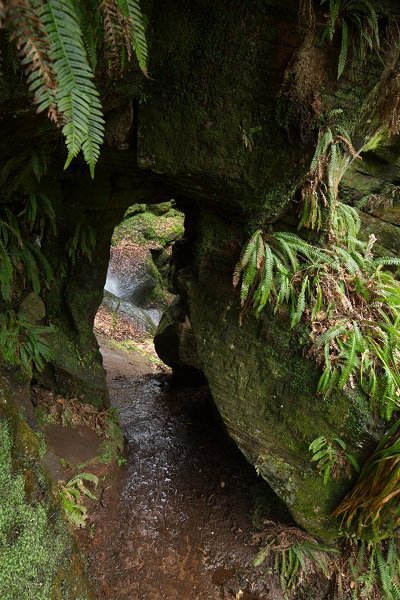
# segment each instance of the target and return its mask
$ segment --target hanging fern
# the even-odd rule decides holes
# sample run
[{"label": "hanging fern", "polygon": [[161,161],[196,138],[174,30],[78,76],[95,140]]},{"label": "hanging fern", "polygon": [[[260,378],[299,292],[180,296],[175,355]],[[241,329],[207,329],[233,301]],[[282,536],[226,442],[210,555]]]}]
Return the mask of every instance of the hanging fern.
[{"label": "hanging fern", "polygon": [[336,243],[328,248],[313,246],[293,233],[277,232],[266,235],[260,229],[255,232],[245,247],[235,269],[234,286],[240,285],[242,312],[252,308],[257,316],[270,304],[276,311],[287,307],[293,328],[302,320],[310,325],[312,342],[309,353],[324,368],[316,392],[328,397],[333,390],[354,387],[356,381],[371,399],[371,408],[389,421],[393,412],[400,409],[400,286],[392,274],[382,271],[382,265],[400,265],[400,259],[374,259],[370,244],[363,244],[356,239],[359,223],[356,210],[338,203],[337,217],[343,234],[342,245]]},{"label": "hanging fern", "polygon": [[134,49],[140,68],[147,75],[147,69],[148,53],[145,29],[144,20],[139,1],[137,0],[117,0],[118,7],[126,19],[132,47]]},{"label": "hanging fern", "polygon": [[[340,49],[338,63],[338,80],[343,73],[346,66],[349,52],[349,45],[351,42],[354,56],[358,56],[361,61],[365,60],[368,51],[375,50],[379,51],[380,47],[379,25],[377,13],[374,3],[370,0],[329,0],[329,12],[328,22],[323,34],[323,38],[327,38],[332,42],[338,29],[342,30],[341,31]],[[328,0],[321,0],[321,4],[327,3]]]},{"label": "hanging fern", "polygon": [[94,168],[98,158],[104,135],[104,123],[99,95],[93,80],[94,76],[89,66],[77,15],[75,9],[73,0],[47,0],[42,7],[40,17],[48,36],[51,47],[50,57],[57,77],[57,104],[66,121],[63,129],[68,151],[68,155],[65,167],[78,155],[81,150],[93,176]]},{"label": "hanging fern", "polygon": [[[142,71],[147,75],[147,63],[148,55],[143,14],[138,0],[92,0],[82,3],[71,0],[10,0],[7,4],[0,0],[0,28],[6,26],[17,46],[25,74],[39,112],[47,111],[50,118],[61,126],[66,142],[68,153],[65,168],[81,151],[93,177],[104,136],[104,121],[100,99],[94,78],[98,54],[103,38],[106,53],[114,70],[118,70],[135,55]],[[103,14],[104,33],[101,27]]]},{"label": "hanging fern", "polygon": [[[318,140],[309,171],[300,190],[301,199],[299,229],[306,227],[317,231],[325,230],[331,242],[345,234],[354,238],[354,232],[358,222],[354,226],[350,226],[349,219],[356,218],[350,215],[351,209],[339,204],[337,199],[339,186],[344,174],[354,160],[359,158],[361,150],[356,151],[351,141],[349,132],[344,124],[341,109],[332,110],[325,118],[325,122],[321,126],[318,133]],[[350,229],[345,233],[348,223]],[[337,209],[341,210],[341,214],[337,214]]]},{"label": "hanging fern", "polygon": [[[47,110],[51,119],[57,122],[59,118],[55,106],[56,76],[50,61],[50,45],[43,24],[32,6],[24,0],[10,0],[7,11],[11,39],[15,41],[21,60],[21,64],[25,72],[29,89],[33,93],[34,101],[38,106],[38,112]],[[3,22],[6,14],[3,10]]]},{"label": "hanging fern", "polygon": [[380,538],[382,534],[382,529],[392,531],[400,526],[400,518],[398,510],[398,503],[400,495],[400,420],[395,424],[383,438],[374,451],[364,464],[361,471],[357,482],[349,494],[344,498],[335,511],[335,515],[342,518],[342,523],[347,527],[355,525],[357,533],[360,537]]}]

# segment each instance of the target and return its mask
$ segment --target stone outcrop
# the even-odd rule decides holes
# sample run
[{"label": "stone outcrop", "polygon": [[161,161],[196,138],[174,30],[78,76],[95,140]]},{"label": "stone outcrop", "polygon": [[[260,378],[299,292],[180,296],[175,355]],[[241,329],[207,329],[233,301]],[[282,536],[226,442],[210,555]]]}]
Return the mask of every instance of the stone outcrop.
[{"label": "stone outcrop", "polygon": [[29,382],[14,371],[13,375],[0,373],[0,501],[2,518],[0,526],[1,546],[0,595],[5,600],[33,597],[38,600],[95,600],[85,579],[83,563],[77,551],[76,544],[64,518],[58,488],[49,476],[43,462],[42,441],[34,432],[28,423],[31,411]]},{"label": "stone outcrop", "polygon": [[[50,168],[39,184],[27,176],[24,189],[40,188],[54,201],[59,232],[42,245],[56,276],[50,289],[42,293],[47,319],[55,328],[50,340],[55,359],[42,378],[62,392],[81,396],[99,405],[107,403],[106,383],[92,326],[106,277],[112,231],[130,204],[136,203],[159,203],[174,198],[186,217],[184,241],[177,243],[174,255],[174,284],[181,300],[163,321],[155,344],[162,358],[177,369],[202,370],[227,429],[245,455],[289,507],[297,522],[320,537],[330,538],[337,533],[329,515],[352,481],[343,479],[325,485],[310,461],[308,446],[318,435],[341,436],[361,461],[382,429],[371,420],[367,399],[356,393],[338,394],[325,402],[315,395],[318,371],[302,352],[307,333],[291,333],[284,314],[267,314],[258,321],[249,314],[239,326],[239,298],[231,283],[231,274],[243,243],[255,228],[278,222],[293,206],[296,189],[309,167],[316,139],[307,122],[334,108],[341,108],[354,127],[364,127],[375,108],[364,103],[382,77],[382,63],[373,55],[352,81],[347,71],[338,83],[336,76],[337,48],[314,46],[298,26],[298,4],[297,0],[233,2],[229,0],[214,1],[154,0],[151,11],[151,79],[144,81],[135,73],[127,86],[105,86],[104,99],[108,122],[107,141],[92,182],[85,166],[76,161],[65,174],[62,170],[64,151],[59,144],[49,157]],[[11,104],[8,97],[0,108],[0,124],[5,123],[0,144],[2,166],[17,155],[30,152],[38,143],[52,149],[60,134],[17,103]],[[385,154],[386,175],[377,162],[367,176],[358,169],[346,184],[350,193],[379,192],[387,182],[397,186],[398,154],[395,146]],[[81,255],[71,264],[68,242],[80,222],[89,223],[97,237],[92,261]],[[398,225],[388,218],[386,247],[395,254],[397,245],[391,242]],[[295,65],[300,56],[308,78],[299,82]]]}]

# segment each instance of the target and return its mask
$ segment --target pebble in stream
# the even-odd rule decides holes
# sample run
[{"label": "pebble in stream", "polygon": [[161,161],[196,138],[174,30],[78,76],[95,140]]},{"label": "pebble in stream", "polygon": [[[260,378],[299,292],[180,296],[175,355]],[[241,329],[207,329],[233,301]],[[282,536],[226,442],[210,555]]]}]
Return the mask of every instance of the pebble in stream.
[{"label": "pebble in stream", "polygon": [[257,480],[254,472],[225,434],[208,401],[208,391],[203,388],[180,387],[170,390],[163,379],[156,376],[130,377],[115,375],[109,380],[112,402],[119,410],[121,424],[128,442],[128,462],[121,472],[119,484],[107,491],[96,515],[97,528],[89,550],[92,576],[99,590],[98,600],[152,600],[234,598],[277,598],[259,584],[246,580],[256,548],[250,544],[254,531],[249,518],[252,504],[248,490]]}]

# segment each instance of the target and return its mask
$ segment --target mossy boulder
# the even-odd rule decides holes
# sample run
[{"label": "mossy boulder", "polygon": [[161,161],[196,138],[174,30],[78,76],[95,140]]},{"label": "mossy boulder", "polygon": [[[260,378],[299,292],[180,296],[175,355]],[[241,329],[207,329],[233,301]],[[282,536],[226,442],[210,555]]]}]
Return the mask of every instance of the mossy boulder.
[{"label": "mossy boulder", "polygon": [[[85,579],[82,561],[78,555],[75,543],[63,516],[56,487],[41,464],[41,440],[29,427],[15,403],[7,380],[1,375],[0,380],[0,582],[0,597],[4,600],[94,600]],[[24,392],[30,393],[27,387]]]},{"label": "mossy boulder", "polygon": [[38,295],[33,292],[31,292],[21,301],[19,311],[19,316],[31,323],[38,323],[43,320],[46,314],[46,309],[43,301]]},{"label": "mossy boulder", "polygon": [[[348,451],[362,461],[375,444],[382,430],[381,426],[373,420],[367,398],[353,389],[334,394],[326,400],[316,395],[319,373],[314,363],[305,357],[308,339],[307,331],[291,330],[289,320],[283,311],[276,316],[267,311],[259,320],[249,310],[240,325],[240,301],[232,283],[232,275],[240,247],[240,232],[237,227],[216,216],[208,215],[197,221],[191,262],[174,276],[184,302],[175,313],[175,324],[169,316],[163,318],[154,344],[161,358],[179,369],[185,365],[203,370],[215,403],[229,433],[247,458],[286,504],[297,522],[314,535],[327,540],[336,538],[339,524],[329,516],[355,480],[356,472],[350,478],[344,473],[324,484],[309,451],[309,444],[319,436],[340,437],[347,445]],[[168,337],[169,347],[165,340],[168,329],[171,333]]]}]

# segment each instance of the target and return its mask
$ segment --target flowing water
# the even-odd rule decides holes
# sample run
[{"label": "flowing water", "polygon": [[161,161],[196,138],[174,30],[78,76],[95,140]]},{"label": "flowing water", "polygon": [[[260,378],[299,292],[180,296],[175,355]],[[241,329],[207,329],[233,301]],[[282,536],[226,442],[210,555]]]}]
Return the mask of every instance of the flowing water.
[{"label": "flowing water", "polygon": [[[142,358],[103,349],[104,359],[108,375],[112,404],[119,409],[120,419],[127,441],[127,464],[120,470],[116,483],[104,491],[95,515],[96,529],[88,539],[86,551],[90,558],[90,571],[100,600],[155,600],[223,598],[280,598],[251,565],[257,548],[253,544],[256,531],[250,520],[254,507],[254,490],[261,490],[271,503],[271,494],[226,435],[212,405],[206,387],[171,387],[166,375],[143,375],[146,365]],[[272,498],[272,514],[277,509]]]},{"label": "flowing water", "polygon": [[[154,373],[154,365],[138,352],[127,354],[113,348],[103,339],[102,350],[112,403],[119,411],[121,425],[127,441],[127,463],[119,472],[114,482],[103,492],[92,519],[94,525],[89,536],[84,534],[85,553],[89,556],[91,577],[99,600],[156,600],[232,598],[279,599],[281,595],[261,570],[253,568],[252,563],[258,548],[254,542],[257,531],[252,522],[259,511],[255,498],[261,499],[269,518],[279,517],[281,509],[279,502],[265,483],[260,480],[226,434],[210,398],[206,387],[172,387],[168,375]],[[133,304],[135,280],[121,282],[115,273],[108,272],[105,299],[107,305],[129,317],[147,322],[150,331],[160,316]]]}]

